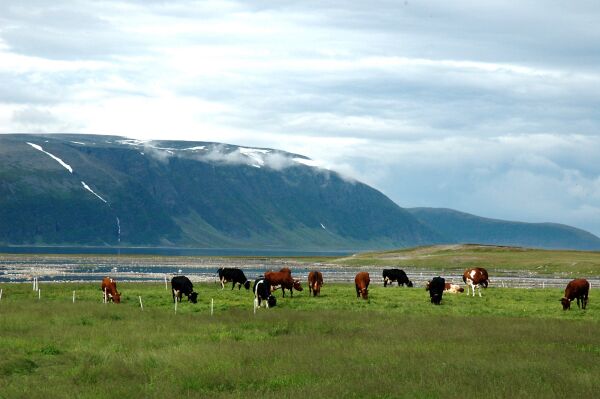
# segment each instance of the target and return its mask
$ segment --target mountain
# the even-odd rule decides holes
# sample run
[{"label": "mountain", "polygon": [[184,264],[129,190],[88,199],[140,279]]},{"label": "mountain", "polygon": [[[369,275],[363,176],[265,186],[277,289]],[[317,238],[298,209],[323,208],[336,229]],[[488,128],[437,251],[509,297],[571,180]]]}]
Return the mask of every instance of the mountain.
[{"label": "mountain", "polygon": [[218,143],[171,141],[142,141],[112,136],[61,134],[46,135],[2,134],[0,138],[0,245],[89,245],[168,246],[229,248],[338,249],[364,249],[405,247],[439,242],[442,237],[378,191],[364,184],[346,179],[334,172],[317,167],[314,162],[303,156],[266,148],[250,148]]},{"label": "mountain", "polygon": [[448,243],[472,243],[552,249],[600,250],[600,238],[586,231],[565,225],[553,223],[531,223],[515,222],[485,218],[449,209],[437,208],[410,208],[405,209],[429,227],[443,236]]},{"label": "mountain", "polygon": [[445,243],[475,243],[575,249],[600,249],[600,239],[584,231],[559,224],[533,224],[487,219],[450,210],[425,208],[403,209],[377,190],[320,167],[313,161],[303,156],[269,148],[251,148],[219,143],[174,141],[143,141],[114,136],[63,134],[42,135],[28,134],[0,134],[0,245],[146,246],[315,250],[346,250],[385,249]]}]

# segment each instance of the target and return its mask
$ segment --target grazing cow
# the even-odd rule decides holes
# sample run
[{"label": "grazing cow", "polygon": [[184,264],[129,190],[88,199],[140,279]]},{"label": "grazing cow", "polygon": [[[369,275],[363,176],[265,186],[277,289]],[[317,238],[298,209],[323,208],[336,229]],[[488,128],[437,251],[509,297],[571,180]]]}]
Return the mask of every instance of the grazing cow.
[{"label": "grazing cow", "polygon": [[444,292],[454,294],[460,293],[464,292],[464,288],[461,287],[457,284],[445,283]]},{"label": "grazing cow", "polygon": [[184,294],[188,297],[188,301],[190,301],[193,303],[197,303],[197,298],[198,294],[193,289],[193,285],[191,281],[187,277],[183,276],[176,276],[172,278],[171,283],[172,288],[173,302],[177,299],[178,302],[181,302],[182,294]]},{"label": "grazing cow", "polygon": [[436,305],[440,305],[442,298],[445,286],[445,279],[438,276],[439,277],[435,277],[427,283],[426,290],[429,291],[431,303]]},{"label": "grazing cow", "polygon": [[370,283],[370,277],[368,272],[359,272],[355,277],[355,285],[357,297],[358,299],[361,295],[363,299],[368,300],[368,287]]},{"label": "grazing cow", "polygon": [[246,277],[244,273],[241,269],[235,268],[219,268],[217,272],[223,289],[224,289],[225,283],[232,282],[232,291],[237,283],[238,285],[238,289],[241,289],[242,284],[247,290],[250,288],[250,281]]},{"label": "grazing cow", "polygon": [[402,286],[406,284],[407,287],[413,287],[413,283],[409,280],[406,274],[403,270],[399,269],[383,269],[384,288],[389,284],[391,285],[395,280],[399,286],[403,285]]},{"label": "grazing cow", "polygon": [[302,291],[303,289],[299,280],[293,278],[291,274],[291,270],[288,268],[283,268],[278,272],[270,271],[265,273],[264,277],[269,283],[272,287],[281,286],[283,295],[285,298],[285,290],[288,289],[290,290],[290,296],[294,297],[293,296],[293,289],[298,291]]},{"label": "grazing cow", "polygon": [[467,286],[467,295],[469,295],[469,287],[473,288],[472,289],[472,296],[475,296],[475,288],[479,288],[479,295],[481,298],[481,288],[487,288],[489,279],[487,270],[483,268],[471,268],[466,270],[463,274],[463,280]]},{"label": "grazing cow", "polygon": [[313,296],[320,296],[320,291],[321,287],[323,284],[323,277],[321,272],[319,271],[312,271],[308,273],[308,277],[309,297],[311,292],[312,292]]},{"label": "grazing cow", "polygon": [[112,301],[115,303],[120,303],[120,298],[121,294],[117,290],[116,284],[116,280],[109,277],[104,277],[102,281],[101,288],[103,295],[103,300],[107,302]]},{"label": "grazing cow", "polygon": [[564,310],[570,309],[570,304],[573,299],[576,299],[578,307],[580,307],[585,310],[588,300],[588,296],[590,284],[586,279],[576,279],[569,282],[565,290],[564,297],[560,301],[562,304]]},{"label": "grazing cow", "polygon": [[276,306],[276,298],[272,295],[270,283],[264,277],[260,277],[254,281],[253,290],[255,298],[254,300],[255,308],[259,308],[261,306],[261,302],[264,301],[266,308],[268,308]]}]

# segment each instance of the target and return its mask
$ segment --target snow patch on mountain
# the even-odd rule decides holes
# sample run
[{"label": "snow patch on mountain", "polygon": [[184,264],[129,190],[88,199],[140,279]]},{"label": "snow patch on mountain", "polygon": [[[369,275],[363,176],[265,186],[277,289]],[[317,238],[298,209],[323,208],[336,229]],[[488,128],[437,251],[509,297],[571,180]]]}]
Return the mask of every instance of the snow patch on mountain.
[{"label": "snow patch on mountain", "polygon": [[66,169],[71,173],[73,173],[73,170],[71,166],[58,157],[46,151],[39,145],[33,143],[27,142],[28,146],[29,145],[35,149],[44,153],[48,155],[55,160]]},{"label": "snow patch on mountain", "polygon": [[319,162],[314,160],[305,158],[300,158],[296,157],[291,159],[293,160],[293,161],[307,166],[314,167],[320,167],[321,165]]},{"label": "snow patch on mountain", "polygon": [[105,203],[107,203],[107,201],[99,195],[92,190],[84,181],[81,181],[82,184],[84,188],[100,199],[102,201]]}]

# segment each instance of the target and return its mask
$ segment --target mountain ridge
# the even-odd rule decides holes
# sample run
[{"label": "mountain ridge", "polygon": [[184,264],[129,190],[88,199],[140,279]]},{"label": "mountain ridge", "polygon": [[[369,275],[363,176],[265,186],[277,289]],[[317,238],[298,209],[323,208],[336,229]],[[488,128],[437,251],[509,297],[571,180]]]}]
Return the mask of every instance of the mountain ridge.
[{"label": "mountain ridge", "polygon": [[[437,224],[422,212],[402,208],[376,189],[323,168],[305,156],[270,148],[255,148],[215,142],[160,140],[138,140],[112,135],[48,134],[1,134],[0,139],[0,245],[73,245],[238,248],[276,248],[322,250],[355,249],[383,249],[458,242],[467,235]],[[600,239],[590,234],[597,242],[577,229],[558,225],[542,231],[552,245],[591,246],[600,250]],[[535,241],[524,232],[520,244]],[[492,227],[502,230],[511,226],[492,223]],[[481,218],[484,226],[491,228],[489,222]],[[539,231],[535,229],[527,233],[535,235]],[[449,218],[438,213],[437,218]],[[481,239],[491,239],[491,233]]]}]

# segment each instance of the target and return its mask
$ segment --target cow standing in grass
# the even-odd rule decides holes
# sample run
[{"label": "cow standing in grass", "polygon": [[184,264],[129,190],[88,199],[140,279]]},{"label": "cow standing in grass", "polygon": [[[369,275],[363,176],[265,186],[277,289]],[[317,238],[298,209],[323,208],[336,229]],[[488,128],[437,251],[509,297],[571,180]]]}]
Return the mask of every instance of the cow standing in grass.
[{"label": "cow standing in grass", "polygon": [[250,281],[246,277],[244,273],[241,269],[235,268],[219,268],[217,272],[223,289],[225,288],[225,283],[232,282],[232,291],[238,283],[238,289],[241,289],[242,285],[244,286],[247,291],[250,287]]},{"label": "cow standing in grass", "polygon": [[121,294],[117,290],[116,284],[116,280],[109,277],[104,277],[102,281],[101,288],[103,295],[103,301],[106,302],[111,301],[116,304],[120,303],[120,298]]},{"label": "cow standing in grass", "polygon": [[274,287],[281,286],[283,295],[285,298],[285,290],[288,289],[290,290],[290,296],[294,297],[293,296],[293,289],[298,291],[302,291],[303,289],[299,280],[293,278],[291,272],[289,268],[285,267],[278,272],[272,271],[266,272],[264,276],[274,290],[273,286]]},{"label": "cow standing in grass", "polygon": [[323,277],[321,272],[319,271],[311,271],[308,275],[309,297],[311,293],[316,297],[316,296],[320,296],[320,291],[321,287],[323,284]]},{"label": "cow standing in grass", "polygon": [[471,268],[464,271],[463,276],[463,280],[467,286],[467,295],[469,295],[469,286],[472,290],[472,296],[475,296],[475,289],[479,287],[479,295],[481,298],[481,288],[487,288],[489,280],[488,273],[486,269],[482,268]]},{"label": "cow standing in grass", "polygon": [[368,300],[368,287],[370,283],[370,277],[368,272],[359,272],[355,277],[355,286],[357,298],[359,298],[362,296],[363,299]]},{"label": "cow standing in grass", "polygon": [[185,276],[176,276],[172,278],[171,283],[173,299],[173,303],[176,301],[181,302],[182,296],[183,293],[188,297],[188,301],[193,303],[197,303],[197,298],[198,294],[193,291],[193,285],[191,281]]},{"label": "cow standing in grass", "polygon": [[259,277],[261,278],[256,279],[253,286],[253,290],[255,298],[254,303],[255,308],[259,308],[264,300],[266,308],[268,308],[276,306],[276,298],[272,295],[271,290],[271,286],[269,282],[263,277]]},{"label": "cow standing in grass", "polygon": [[408,287],[413,287],[413,283],[408,279],[408,277],[404,271],[400,269],[383,269],[384,288],[389,284],[390,286],[393,282],[397,282],[398,286],[402,286],[406,285]]},{"label": "cow standing in grass", "polygon": [[439,277],[435,277],[427,283],[426,288],[429,291],[431,303],[436,305],[440,305],[445,287],[445,279],[438,276]]},{"label": "cow standing in grass", "polygon": [[564,310],[570,309],[570,304],[573,299],[576,299],[578,307],[580,307],[585,310],[588,300],[588,296],[589,292],[590,284],[586,279],[576,279],[569,282],[565,290],[564,297],[560,300],[562,304]]}]

